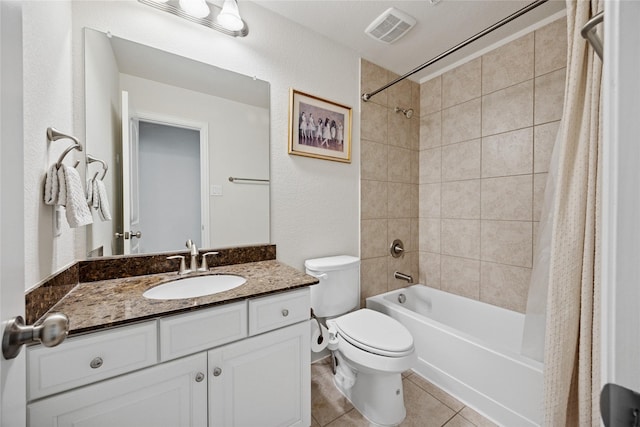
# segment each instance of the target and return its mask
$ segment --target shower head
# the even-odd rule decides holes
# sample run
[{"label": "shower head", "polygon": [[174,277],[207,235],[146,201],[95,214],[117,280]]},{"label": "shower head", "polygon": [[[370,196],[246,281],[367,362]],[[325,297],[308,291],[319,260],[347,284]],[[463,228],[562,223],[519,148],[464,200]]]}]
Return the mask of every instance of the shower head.
[{"label": "shower head", "polygon": [[395,107],[394,111],[397,113],[400,112],[407,118],[409,119],[413,116],[414,110],[410,108],[408,109],[404,109],[399,107]]}]

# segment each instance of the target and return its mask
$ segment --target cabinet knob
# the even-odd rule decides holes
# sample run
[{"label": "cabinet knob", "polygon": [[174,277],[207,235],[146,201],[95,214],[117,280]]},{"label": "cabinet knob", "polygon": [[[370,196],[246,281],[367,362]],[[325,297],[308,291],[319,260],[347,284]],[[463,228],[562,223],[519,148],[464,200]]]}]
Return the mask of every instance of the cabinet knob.
[{"label": "cabinet knob", "polygon": [[283,317],[287,317],[289,313],[288,309],[283,309],[282,311],[282,315]]},{"label": "cabinet knob", "polygon": [[103,364],[103,359],[100,357],[95,357],[90,363],[90,367],[94,369],[100,368]]},{"label": "cabinet knob", "polygon": [[205,376],[202,372],[198,372],[195,377],[195,381],[198,382],[202,382],[204,380]]},{"label": "cabinet knob", "polygon": [[222,369],[218,367],[217,367],[213,369],[213,375],[216,376],[216,377],[221,375],[222,371]]}]

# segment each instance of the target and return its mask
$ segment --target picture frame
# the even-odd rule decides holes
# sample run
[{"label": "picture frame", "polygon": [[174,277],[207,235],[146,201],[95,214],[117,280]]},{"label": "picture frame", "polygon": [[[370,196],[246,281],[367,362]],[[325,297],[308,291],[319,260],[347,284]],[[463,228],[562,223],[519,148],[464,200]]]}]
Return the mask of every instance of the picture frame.
[{"label": "picture frame", "polygon": [[347,106],[290,88],[289,124],[289,154],[348,163],[351,162],[352,107]]}]

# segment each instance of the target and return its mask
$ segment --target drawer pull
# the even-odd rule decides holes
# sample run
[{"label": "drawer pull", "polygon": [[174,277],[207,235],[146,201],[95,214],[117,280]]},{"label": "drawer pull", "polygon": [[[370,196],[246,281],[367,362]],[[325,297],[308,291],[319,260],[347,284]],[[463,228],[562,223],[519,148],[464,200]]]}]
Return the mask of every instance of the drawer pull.
[{"label": "drawer pull", "polygon": [[286,317],[290,314],[289,313],[288,309],[283,309],[282,312],[282,316],[284,317]]},{"label": "drawer pull", "polygon": [[95,357],[90,363],[90,367],[94,369],[100,368],[103,364],[103,359],[100,357]]},{"label": "drawer pull", "polygon": [[202,372],[198,372],[195,377],[195,381],[198,382],[202,382],[205,376]]},{"label": "drawer pull", "polygon": [[222,371],[222,369],[218,367],[217,367],[213,369],[213,375],[216,376],[216,377],[221,375]]}]

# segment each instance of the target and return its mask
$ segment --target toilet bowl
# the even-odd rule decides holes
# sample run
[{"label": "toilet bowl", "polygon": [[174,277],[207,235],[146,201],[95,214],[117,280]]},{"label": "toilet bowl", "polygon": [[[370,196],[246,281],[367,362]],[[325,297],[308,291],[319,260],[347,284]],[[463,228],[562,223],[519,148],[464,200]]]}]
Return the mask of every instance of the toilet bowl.
[{"label": "toilet bowl", "polygon": [[412,336],[404,326],[389,316],[367,309],[361,309],[327,321],[330,335],[330,346],[333,350],[332,356],[337,364],[334,380],[336,386],[362,415],[375,425],[384,426],[394,426],[400,424],[406,416],[404,403],[401,373],[411,368],[416,360]]},{"label": "toilet bowl", "polygon": [[401,373],[413,367],[416,360],[413,338],[408,330],[396,320],[379,312],[367,309],[352,310],[357,308],[360,300],[359,277],[359,259],[351,256],[342,255],[330,257],[312,259],[305,262],[306,273],[319,279],[319,283],[311,287],[311,305],[316,316],[325,318],[329,333],[329,348],[335,365],[334,380],[337,387],[361,414],[373,424],[380,426],[394,426],[400,424],[406,416],[404,403]]}]

